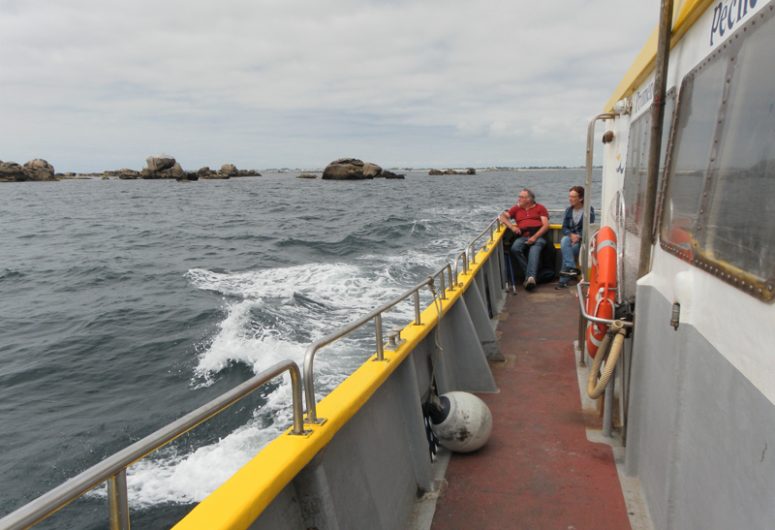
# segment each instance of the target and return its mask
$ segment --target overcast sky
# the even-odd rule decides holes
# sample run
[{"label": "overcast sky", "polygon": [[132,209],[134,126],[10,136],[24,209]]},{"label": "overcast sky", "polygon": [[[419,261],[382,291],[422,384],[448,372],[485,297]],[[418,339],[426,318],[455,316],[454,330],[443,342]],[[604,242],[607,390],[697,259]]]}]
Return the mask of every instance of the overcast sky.
[{"label": "overcast sky", "polygon": [[339,157],[357,157],[388,167],[454,167],[504,165],[583,165],[586,124],[601,108],[657,23],[659,2],[644,0],[442,0],[250,0],[211,2],[184,1],[0,0],[0,160],[23,162],[36,157],[47,159],[59,172],[143,167],[146,155],[168,152],[188,170],[234,162],[239,168],[320,167]]}]

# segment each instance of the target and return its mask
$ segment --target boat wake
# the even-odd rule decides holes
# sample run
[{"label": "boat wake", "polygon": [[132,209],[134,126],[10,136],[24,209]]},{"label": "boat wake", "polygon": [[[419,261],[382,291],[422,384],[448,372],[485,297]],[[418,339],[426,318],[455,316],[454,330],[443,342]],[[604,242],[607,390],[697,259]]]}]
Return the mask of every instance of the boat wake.
[{"label": "boat wake", "polygon": [[[201,269],[190,269],[185,276],[195,288],[221,295],[226,315],[214,336],[201,348],[190,384],[196,388],[212,385],[221,375],[235,365],[242,364],[257,374],[283,359],[291,359],[301,366],[308,345],[367,313],[385,301],[396,297],[445,263],[438,253],[410,250],[394,256],[364,255],[354,259],[352,263],[324,263],[236,272],[218,272]],[[173,445],[129,468],[127,478],[131,504],[135,508],[145,508],[166,503],[186,504],[200,501],[247,462],[267,443],[291,425],[292,421],[290,378],[286,375],[275,385],[266,387],[265,401],[248,422],[215,442],[192,450]],[[315,361],[316,392],[318,400],[332,390],[375,351],[374,325],[366,325],[360,330],[321,351]],[[413,303],[405,302],[384,316],[385,330],[402,327],[414,317]],[[443,246],[447,241],[441,240],[428,246]]]}]

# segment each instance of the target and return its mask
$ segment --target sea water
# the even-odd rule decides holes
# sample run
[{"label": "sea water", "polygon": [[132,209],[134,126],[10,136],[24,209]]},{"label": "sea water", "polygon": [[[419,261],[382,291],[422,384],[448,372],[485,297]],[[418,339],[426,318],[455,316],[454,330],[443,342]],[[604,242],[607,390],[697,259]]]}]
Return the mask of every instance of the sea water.
[{"label": "sea water", "polygon": [[[180,183],[173,181],[72,180],[50,183],[0,184],[0,513],[6,514],[76,474],[285,358],[302,364],[306,346],[409,289],[448,262],[503,209],[512,206],[521,187],[529,186],[548,209],[566,208],[568,187],[584,183],[584,170],[505,170],[466,175],[429,176],[426,172],[408,171],[404,180],[328,181],[295,178],[296,172],[265,172],[262,177]],[[290,424],[290,382],[280,377],[249,399],[128,469],[128,483],[133,525],[143,528],[166,528],[250,459],[260,448]],[[368,328],[322,351],[315,360],[318,397],[325,395],[374,352],[373,328]],[[62,511],[41,527],[58,528],[104,528],[107,518],[104,487]],[[413,306],[404,303],[386,316],[386,329],[397,328],[412,320]]]}]

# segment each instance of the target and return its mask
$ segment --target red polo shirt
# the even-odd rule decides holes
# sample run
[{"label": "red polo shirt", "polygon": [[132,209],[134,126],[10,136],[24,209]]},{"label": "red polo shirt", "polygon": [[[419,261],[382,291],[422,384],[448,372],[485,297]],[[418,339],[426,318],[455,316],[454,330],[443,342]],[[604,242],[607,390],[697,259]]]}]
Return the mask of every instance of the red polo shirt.
[{"label": "red polo shirt", "polygon": [[541,217],[549,218],[548,212],[544,206],[538,203],[536,203],[526,209],[516,205],[508,210],[508,215],[513,218],[521,231],[527,231],[534,234],[542,225]]}]

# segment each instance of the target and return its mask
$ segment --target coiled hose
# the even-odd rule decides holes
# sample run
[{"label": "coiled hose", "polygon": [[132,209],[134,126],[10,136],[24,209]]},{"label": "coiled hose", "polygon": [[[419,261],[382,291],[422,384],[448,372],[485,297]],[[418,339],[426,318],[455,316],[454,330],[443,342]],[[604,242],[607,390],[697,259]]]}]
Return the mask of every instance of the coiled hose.
[{"label": "coiled hose", "polygon": [[[587,392],[590,398],[594,399],[600,397],[604,391],[612,375],[617,363],[623,347],[626,332],[622,321],[616,320],[610,325],[592,365],[588,377]],[[605,369],[598,379],[598,376],[603,360],[607,358]]]}]

